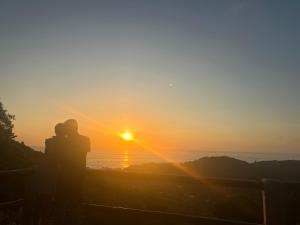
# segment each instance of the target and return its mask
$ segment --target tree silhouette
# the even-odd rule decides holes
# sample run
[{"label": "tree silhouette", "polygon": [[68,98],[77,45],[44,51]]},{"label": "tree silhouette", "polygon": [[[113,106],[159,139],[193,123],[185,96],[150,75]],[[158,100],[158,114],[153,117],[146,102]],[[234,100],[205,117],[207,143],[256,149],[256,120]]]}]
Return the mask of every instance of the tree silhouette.
[{"label": "tree silhouette", "polygon": [[13,120],[15,120],[15,116],[8,113],[7,110],[4,109],[3,106],[2,102],[0,102],[0,144],[7,144],[9,143],[16,137],[14,133],[13,134],[13,129],[14,125],[13,124]]}]

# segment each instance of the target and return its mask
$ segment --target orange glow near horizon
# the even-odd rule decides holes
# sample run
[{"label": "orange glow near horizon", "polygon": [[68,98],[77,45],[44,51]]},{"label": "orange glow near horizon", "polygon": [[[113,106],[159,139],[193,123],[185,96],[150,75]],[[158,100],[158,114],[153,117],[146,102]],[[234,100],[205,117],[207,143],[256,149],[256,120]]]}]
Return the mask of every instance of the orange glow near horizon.
[{"label": "orange glow near horizon", "polygon": [[[164,161],[170,163],[175,167],[190,176],[195,177],[197,176],[197,174],[184,166],[184,165],[173,160],[169,157],[163,154],[159,147],[152,147],[144,141],[140,140],[137,139],[133,137],[132,131],[127,129],[121,133],[117,133],[122,139],[123,140],[127,142],[132,142],[133,144],[146,151],[148,151],[162,159]],[[73,109],[69,107],[66,108],[75,115],[85,119],[87,121],[92,122],[95,126],[96,124],[100,124],[98,120],[87,115],[81,112],[76,111]],[[129,163],[128,150],[126,149],[124,157],[124,165],[125,167],[129,165]],[[112,133],[117,134],[116,131]]]},{"label": "orange glow near horizon", "polygon": [[[256,134],[248,131],[236,133],[234,130],[231,130],[218,121],[203,120],[199,119],[201,126],[198,130],[197,125],[192,129],[186,129],[183,123],[186,122],[190,124],[195,123],[190,117],[184,118],[180,120],[169,120],[165,117],[161,118],[138,109],[132,112],[129,110],[120,108],[108,112],[102,111],[65,104],[56,100],[52,100],[53,107],[60,109],[58,114],[55,118],[39,119],[31,123],[25,123],[20,119],[16,120],[15,132],[18,136],[17,140],[26,142],[25,144],[36,147],[43,147],[45,139],[54,135],[54,129],[55,124],[70,118],[74,118],[78,120],[80,133],[90,138],[93,150],[106,150],[118,152],[123,149],[140,151],[141,147],[135,141],[145,143],[152,148],[164,153],[170,150],[176,150],[185,149],[210,151],[226,151],[232,149],[238,149],[241,151],[252,151],[260,149],[279,151],[287,146],[283,143],[279,143],[279,139],[274,142],[270,139],[262,135],[253,137]],[[130,139],[130,135],[126,134],[124,139],[122,136],[127,130],[131,133],[132,140],[126,141],[126,137]],[[266,132],[267,127],[261,131]],[[23,120],[27,118],[28,121],[30,119],[24,116]]]}]

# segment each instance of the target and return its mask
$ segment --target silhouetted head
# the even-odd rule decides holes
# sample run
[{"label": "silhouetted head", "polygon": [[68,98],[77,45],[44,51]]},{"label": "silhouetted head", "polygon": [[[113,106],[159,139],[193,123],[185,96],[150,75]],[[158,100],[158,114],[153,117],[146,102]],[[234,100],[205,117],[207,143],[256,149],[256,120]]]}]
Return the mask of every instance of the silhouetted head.
[{"label": "silhouetted head", "polygon": [[64,124],[66,131],[67,135],[71,135],[78,134],[78,124],[76,120],[74,119],[69,119],[65,121]]},{"label": "silhouetted head", "polygon": [[64,136],[66,135],[66,131],[65,126],[63,123],[60,123],[56,124],[55,128],[55,132],[56,136]]}]

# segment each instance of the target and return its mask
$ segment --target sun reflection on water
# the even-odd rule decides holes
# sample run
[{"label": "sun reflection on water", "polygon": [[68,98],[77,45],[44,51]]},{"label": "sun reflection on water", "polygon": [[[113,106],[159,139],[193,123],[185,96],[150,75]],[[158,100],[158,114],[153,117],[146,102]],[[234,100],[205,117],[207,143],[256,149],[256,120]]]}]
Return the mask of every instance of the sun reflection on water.
[{"label": "sun reflection on water", "polygon": [[127,150],[125,150],[123,154],[123,159],[122,166],[123,168],[127,168],[129,165],[129,155]]}]

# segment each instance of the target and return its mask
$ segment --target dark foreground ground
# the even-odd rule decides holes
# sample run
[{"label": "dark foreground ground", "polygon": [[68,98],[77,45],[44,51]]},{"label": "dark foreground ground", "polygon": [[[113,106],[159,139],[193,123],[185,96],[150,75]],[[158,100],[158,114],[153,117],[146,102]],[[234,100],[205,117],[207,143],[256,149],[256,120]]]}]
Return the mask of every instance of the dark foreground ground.
[{"label": "dark foreground ground", "polygon": [[[167,212],[237,220],[259,223],[263,221],[262,208],[262,196],[260,191],[236,188],[218,188],[200,184],[176,184],[167,181],[163,182],[150,182],[150,181],[118,179],[111,177],[110,176],[91,176],[86,178],[84,197],[84,202],[97,204]],[[226,178],[259,180],[263,178],[273,178],[285,180],[300,181],[300,161],[270,161],[253,163],[249,163],[226,157],[210,157],[200,159],[195,161],[183,163],[182,165],[200,176]],[[82,217],[83,221],[89,224],[107,224],[141,224],[145,225],[149,224],[166,224],[162,222],[145,217],[143,218],[137,218],[133,216],[128,216],[120,215],[116,217],[106,213],[87,211],[83,210]],[[187,174],[171,165],[162,164],[150,164],[131,166],[125,172],[154,173],[183,175]],[[1,181],[0,194],[0,200],[3,201],[14,199],[22,195],[22,177]],[[0,211],[0,224],[15,224],[11,221],[18,221],[19,210]],[[41,156],[31,152],[31,156],[24,156],[24,152],[21,155],[23,159],[30,159],[30,162],[21,164],[28,166],[33,165]],[[300,199],[299,194],[292,194],[295,201],[297,210]],[[2,168],[9,169],[9,163],[5,160],[6,164]],[[184,224],[174,221],[174,224]]]}]

